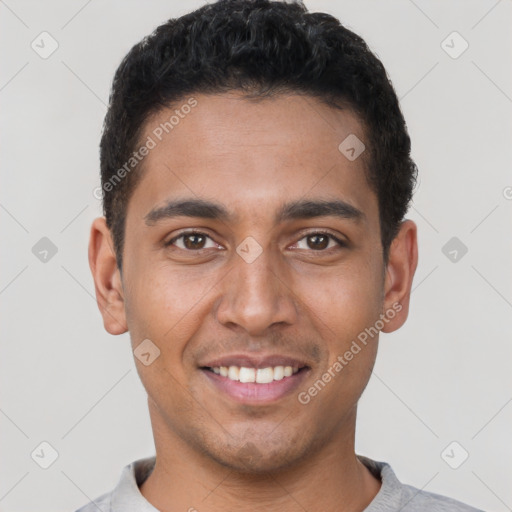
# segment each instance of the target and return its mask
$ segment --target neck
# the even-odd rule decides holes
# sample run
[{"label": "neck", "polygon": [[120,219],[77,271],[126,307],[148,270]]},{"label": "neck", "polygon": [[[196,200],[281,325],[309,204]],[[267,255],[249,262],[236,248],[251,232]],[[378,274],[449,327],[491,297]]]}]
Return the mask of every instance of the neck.
[{"label": "neck", "polygon": [[202,512],[215,512],[235,509],[239,512],[267,511],[291,512],[307,510],[322,510],[327,512],[364,511],[380,489],[380,483],[357,458],[354,451],[355,413],[352,428],[309,456],[287,468],[262,474],[239,473],[218,463],[204,454],[200,453],[152,417],[157,456],[154,470],[140,488],[142,495],[161,512],[193,511]]}]

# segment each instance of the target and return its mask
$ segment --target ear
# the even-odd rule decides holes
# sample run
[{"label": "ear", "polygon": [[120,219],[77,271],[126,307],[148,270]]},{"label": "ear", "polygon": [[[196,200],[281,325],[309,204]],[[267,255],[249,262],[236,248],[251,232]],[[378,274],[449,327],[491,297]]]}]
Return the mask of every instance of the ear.
[{"label": "ear", "polygon": [[386,315],[389,319],[382,330],[384,332],[392,332],[400,328],[405,322],[408,316],[411,288],[418,261],[417,230],[416,224],[412,220],[407,220],[402,223],[398,233],[392,242],[390,247],[384,287],[384,301],[383,305],[384,309],[383,313],[394,311],[394,316]]},{"label": "ear", "polygon": [[104,217],[94,219],[91,229],[88,255],[90,268],[94,279],[96,296],[99,309],[102,315],[105,329],[111,334],[115,335],[127,332],[127,327],[121,276],[117,263],[111,234]]}]

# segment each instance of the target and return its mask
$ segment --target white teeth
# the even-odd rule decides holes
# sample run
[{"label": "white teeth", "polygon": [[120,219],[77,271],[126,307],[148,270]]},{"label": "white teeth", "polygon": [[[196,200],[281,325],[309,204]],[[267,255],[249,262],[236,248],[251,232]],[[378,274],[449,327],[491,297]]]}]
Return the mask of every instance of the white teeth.
[{"label": "white teeth", "polygon": [[241,367],[239,373],[239,378],[240,382],[246,383],[251,382],[255,382],[256,372],[257,371],[253,368]]},{"label": "white teeth", "polygon": [[256,382],[259,383],[269,383],[273,381],[274,379],[274,371],[272,367],[268,367],[263,369],[258,369],[256,373]]},{"label": "white teeth", "polygon": [[261,368],[258,369],[249,367],[228,366],[230,367],[223,366],[210,368],[214,373],[223,377],[229,378],[230,380],[239,381],[243,383],[257,383],[262,384],[269,383],[275,380],[278,381],[291,376],[299,371],[299,367],[285,366],[280,366]]},{"label": "white teeth", "polygon": [[228,378],[232,380],[238,381],[239,379],[239,367],[235,366],[230,366],[228,370]]},{"label": "white teeth", "polygon": [[276,380],[282,380],[284,377],[284,367],[282,366],[275,366],[273,374],[274,372],[273,379]]}]

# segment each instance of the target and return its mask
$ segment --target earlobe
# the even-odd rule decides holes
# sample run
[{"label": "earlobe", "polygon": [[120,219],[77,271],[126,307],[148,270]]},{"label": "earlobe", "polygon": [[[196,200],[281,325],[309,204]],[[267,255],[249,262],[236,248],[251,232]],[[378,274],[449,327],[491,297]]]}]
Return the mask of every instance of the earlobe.
[{"label": "earlobe", "polygon": [[103,318],[104,327],[109,333],[114,335],[121,334],[127,331],[127,327],[121,276],[118,267],[110,231],[106,224],[105,218],[101,217],[94,220],[91,228],[88,254],[90,267],[95,285],[95,290],[98,306]]},{"label": "earlobe", "polygon": [[411,288],[418,261],[417,230],[416,224],[412,220],[407,220],[401,223],[399,232],[391,244],[386,272],[386,276],[384,288],[384,296],[383,313],[388,319],[382,331],[385,332],[393,332],[402,326],[408,317]]}]

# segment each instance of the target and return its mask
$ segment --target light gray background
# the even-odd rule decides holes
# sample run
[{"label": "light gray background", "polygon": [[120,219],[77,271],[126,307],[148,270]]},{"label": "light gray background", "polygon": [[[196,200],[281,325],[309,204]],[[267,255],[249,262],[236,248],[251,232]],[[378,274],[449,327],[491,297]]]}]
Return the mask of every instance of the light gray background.
[{"label": "light gray background", "polygon": [[[378,363],[360,406],[357,452],[390,462],[402,481],[494,511],[512,510],[512,444],[509,437],[512,415],[510,322],[512,305],[511,272],[511,106],[511,1],[306,0],[309,10],[330,12],[363,37],[383,61],[398,92],[413,142],[413,155],[420,169],[420,179],[410,216],[419,226],[420,261],[415,280],[409,321],[399,332],[382,336]],[[87,260],[88,231],[93,218],[101,212],[92,190],[99,185],[98,145],[110,84],[116,67],[130,47],[170,17],[185,13],[204,2],[112,0],[34,1],[0,0],[0,32],[1,172],[0,213],[2,230],[0,292],[2,314],[1,409],[2,462],[0,472],[0,511],[70,511],[115,486],[123,466],[154,451],[144,391],[138,379],[126,335],[115,338],[103,331]],[[43,469],[29,456],[44,440],[50,443],[60,456],[48,469]],[[44,60],[30,46],[46,30],[58,41],[59,50]],[[440,454],[454,440],[470,454],[458,469],[450,468]],[[440,45],[455,30],[470,44],[466,52],[453,60]],[[32,252],[32,247],[45,235],[58,247],[58,253],[44,264]],[[454,235],[469,248],[466,255],[452,263],[441,250]],[[451,459],[459,458],[462,450],[456,447]]]}]

